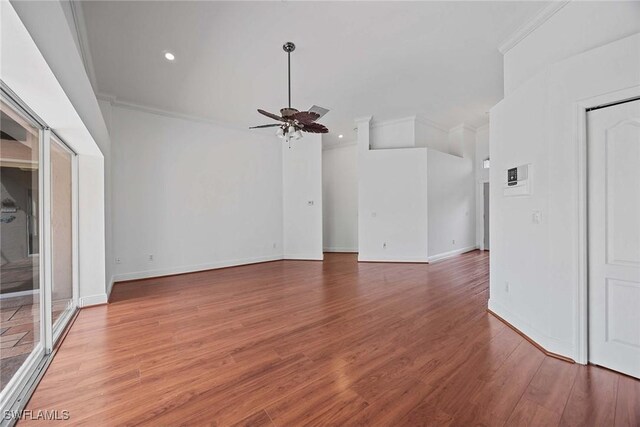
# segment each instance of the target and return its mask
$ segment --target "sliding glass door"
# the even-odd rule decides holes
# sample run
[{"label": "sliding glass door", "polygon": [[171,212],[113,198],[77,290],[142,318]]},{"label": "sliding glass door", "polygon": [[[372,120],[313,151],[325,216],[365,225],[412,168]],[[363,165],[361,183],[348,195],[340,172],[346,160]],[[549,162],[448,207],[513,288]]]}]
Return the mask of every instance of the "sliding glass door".
[{"label": "sliding glass door", "polygon": [[6,389],[21,370],[28,358],[38,350],[41,354],[44,347],[37,348],[41,341],[41,319],[40,230],[39,218],[40,204],[39,197],[41,165],[40,155],[41,130],[39,125],[18,109],[3,100],[0,105],[0,317],[0,392]]},{"label": "sliding glass door", "polygon": [[75,308],[74,289],[74,220],[74,182],[73,178],[75,157],[73,152],[53,135],[50,139],[50,171],[51,229],[51,281],[52,285],[51,300],[51,313],[55,339],[66,323],[65,320]]},{"label": "sliding glass door", "polygon": [[75,153],[3,84],[0,102],[0,411],[0,424],[7,421],[6,411],[19,409],[38,376],[44,370],[59,339],[77,307],[77,214],[77,162]]}]

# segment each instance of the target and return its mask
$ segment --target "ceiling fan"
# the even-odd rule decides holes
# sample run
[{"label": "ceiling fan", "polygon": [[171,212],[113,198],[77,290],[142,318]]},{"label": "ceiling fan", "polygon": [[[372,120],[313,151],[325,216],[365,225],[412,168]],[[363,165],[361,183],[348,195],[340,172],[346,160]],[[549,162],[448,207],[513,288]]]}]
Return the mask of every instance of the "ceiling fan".
[{"label": "ceiling fan", "polygon": [[302,138],[302,132],[315,133],[327,133],[328,129],[323,125],[315,122],[321,117],[329,111],[321,107],[314,106],[307,111],[299,111],[291,106],[291,70],[290,55],[295,49],[295,43],[288,42],[283,45],[283,50],[287,53],[288,59],[288,107],[282,108],[279,116],[261,109],[256,110],[261,114],[272,119],[276,120],[280,123],[262,125],[250,127],[250,129],[263,128],[278,127],[276,134],[288,142],[292,139],[296,140]]}]

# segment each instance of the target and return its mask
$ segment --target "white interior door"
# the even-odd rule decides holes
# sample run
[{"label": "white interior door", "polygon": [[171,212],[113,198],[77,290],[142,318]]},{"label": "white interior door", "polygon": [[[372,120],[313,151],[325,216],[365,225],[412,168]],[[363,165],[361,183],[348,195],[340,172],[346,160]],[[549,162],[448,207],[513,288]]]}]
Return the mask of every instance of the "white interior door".
[{"label": "white interior door", "polygon": [[636,377],[640,378],[640,100],[590,111],[588,115],[588,175],[589,293],[589,362],[603,366]]}]

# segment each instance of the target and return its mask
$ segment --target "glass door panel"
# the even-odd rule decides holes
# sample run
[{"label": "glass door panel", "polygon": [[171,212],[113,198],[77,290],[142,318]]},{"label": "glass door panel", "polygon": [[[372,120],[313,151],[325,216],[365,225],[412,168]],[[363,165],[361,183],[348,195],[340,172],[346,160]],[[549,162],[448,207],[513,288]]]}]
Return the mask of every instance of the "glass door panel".
[{"label": "glass door panel", "polygon": [[18,110],[4,101],[0,101],[0,391],[5,389],[40,342],[40,269],[39,180],[40,162],[39,157],[40,129]]},{"label": "glass door panel", "polygon": [[51,303],[52,322],[56,330],[56,323],[71,311],[75,309],[73,290],[73,267],[73,240],[74,236],[73,227],[73,205],[74,201],[73,192],[73,168],[74,154],[53,136],[50,140],[51,214],[52,293]]}]

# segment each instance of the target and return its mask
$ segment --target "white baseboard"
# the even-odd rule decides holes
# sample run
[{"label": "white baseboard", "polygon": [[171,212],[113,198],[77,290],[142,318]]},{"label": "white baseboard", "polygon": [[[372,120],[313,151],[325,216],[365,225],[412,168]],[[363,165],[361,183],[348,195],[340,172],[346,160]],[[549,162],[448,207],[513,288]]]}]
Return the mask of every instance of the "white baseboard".
[{"label": "white baseboard", "polygon": [[428,262],[432,262],[448,258],[468,252],[478,249],[478,245],[470,246],[434,255],[428,257]]},{"label": "white baseboard", "polygon": [[364,254],[359,254],[358,259],[359,262],[381,262],[404,263],[428,263],[428,259],[424,257],[390,257],[372,256]]},{"label": "white baseboard", "polygon": [[348,247],[326,247],[322,250],[325,252],[337,252],[352,253],[356,253],[358,252],[358,248]]},{"label": "white baseboard", "polygon": [[113,276],[113,283],[117,282],[150,278],[163,276],[190,273],[215,269],[237,266],[252,264],[263,262],[279,260],[283,259],[282,255],[268,255],[270,256],[254,257],[221,261],[212,263],[159,269],[117,274]]},{"label": "white baseboard", "polygon": [[108,297],[106,293],[101,294],[93,295],[90,296],[80,297],[78,303],[81,308],[83,308],[96,305],[105,304],[108,302]]},{"label": "white baseboard", "polygon": [[288,253],[284,255],[283,259],[286,260],[308,260],[321,261],[325,258],[323,253],[318,254],[314,253],[315,254],[306,254],[302,253],[298,254],[294,253]]},{"label": "white baseboard", "polygon": [[113,287],[114,281],[114,277],[113,275],[110,279],[110,280],[107,285],[107,289],[106,291],[107,297],[109,300]]},{"label": "white baseboard", "polygon": [[547,351],[553,353],[575,360],[575,355],[571,344],[549,336],[533,326],[523,318],[509,310],[504,306],[493,299],[489,299],[488,308],[493,312],[499,316]]}]

